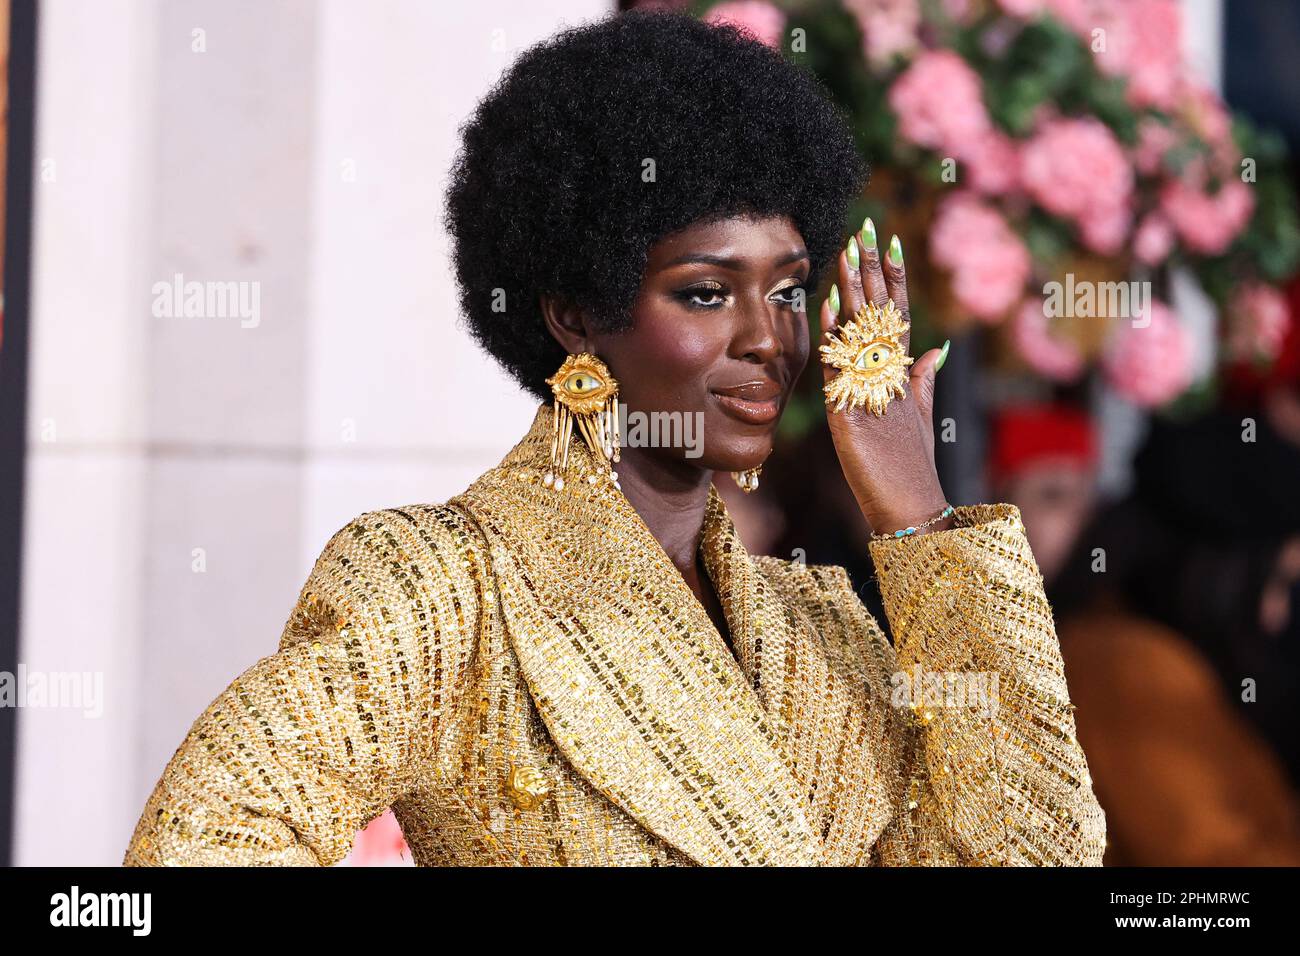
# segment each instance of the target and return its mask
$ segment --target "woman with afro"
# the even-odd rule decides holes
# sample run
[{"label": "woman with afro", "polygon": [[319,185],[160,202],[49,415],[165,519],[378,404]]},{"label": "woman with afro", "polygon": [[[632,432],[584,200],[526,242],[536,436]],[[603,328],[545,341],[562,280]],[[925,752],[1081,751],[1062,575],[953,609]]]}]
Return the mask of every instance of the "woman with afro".
[{"label": "woman with afro", "polygon": [[[540,401],[533,425],[502,461],[452,500],[371,511],[352,520],[324,546],[274,653],[246,670],[199,718],[153,791],[125,856],[128,864],[331,864],[345,857],[358,830],[391,806],[419,865],[1098,865],[1105,845],[1104,821],[1076,734],[1050,611],[1018,512],[1010,505],[949,506],[936,475],[931,410],[940,349],[909,360],[904,255],[895,237],[882,252],[870,219],[845,240],[845,211],[867,176],[845,122],[810,75],[743,32],[668,13],[627,13],[564,32],[522,54],[466,123],[445,206],[464,316],[475,340]],[[713,483],[720,478],[753,489],[793,386],[813,349],[857,340],[849,362],[819,350],[827,391],[887,372],[894,384],[859,401],[828,401],[827,420],[844,478],[876,535],[870,547],[894,641],[863,606],[843,569],[748,554]],[[827,270],[833,282],[811,334],[807,299]]]}]

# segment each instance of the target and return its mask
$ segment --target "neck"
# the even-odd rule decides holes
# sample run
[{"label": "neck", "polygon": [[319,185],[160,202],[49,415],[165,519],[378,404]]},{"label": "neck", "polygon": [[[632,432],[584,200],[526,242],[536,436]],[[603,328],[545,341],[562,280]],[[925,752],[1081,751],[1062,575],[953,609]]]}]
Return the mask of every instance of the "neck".
[{"label": "neck", "polygon": [[660,458],[643,448],[628,448],[623,450],[620,462],[615,465],[623,492],[676,567],[691,579],[695,578],[696,562],[713,473],[683,461]]}]

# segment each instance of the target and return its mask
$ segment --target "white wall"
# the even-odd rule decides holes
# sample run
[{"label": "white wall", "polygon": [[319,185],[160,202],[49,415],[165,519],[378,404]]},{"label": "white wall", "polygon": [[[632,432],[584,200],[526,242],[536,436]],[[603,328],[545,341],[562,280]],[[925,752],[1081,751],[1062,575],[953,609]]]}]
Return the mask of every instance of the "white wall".
[{"label": "white wall", "polygon": [[[118,864],[148,791],[195,716],[242,669],[271,651],[310,564],[329,535],[361,510],[445,499],[497,460],[530,422],[534,404],[476,351],[459,328],[440,205],[459,124],[520,47],[608,9],[600,0],[357,3],[343,0],[44,0],[40,28],[29,464],[20,661],[30,670],[103,673],[104,713],[97,719],[68,708],[20,710],[15,862],[22,864]],[[154,317],[153,286],[177,273],[189,280],[258,283],[261,319]]]}]

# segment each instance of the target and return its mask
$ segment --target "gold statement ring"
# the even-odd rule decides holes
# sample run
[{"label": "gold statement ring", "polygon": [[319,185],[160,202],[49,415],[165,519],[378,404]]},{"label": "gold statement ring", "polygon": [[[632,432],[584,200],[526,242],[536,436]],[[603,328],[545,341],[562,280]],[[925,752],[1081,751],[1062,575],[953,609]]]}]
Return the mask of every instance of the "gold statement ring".
[{"label": "gold statement ring", "polygon": [[865,406],[881,417],[892,398],[903,398],[908,377],[907,369],[914,361],[906,352],[902,340],[909,328],[908,320],[890,299],[883,309],[873,303],[861,307],[850,321],[827,333],[828,342],[819,347],[824,361],[839,370],[838,374],[824,386],[827,406],[833,405],[835,411]]}]

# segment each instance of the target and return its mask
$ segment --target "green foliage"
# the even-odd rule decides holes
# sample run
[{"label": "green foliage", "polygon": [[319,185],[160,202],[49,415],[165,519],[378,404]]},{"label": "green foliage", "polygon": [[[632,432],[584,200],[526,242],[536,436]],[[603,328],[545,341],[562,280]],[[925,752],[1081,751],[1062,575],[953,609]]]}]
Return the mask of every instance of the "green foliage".
[{"label": "green foliage", "polygon": [[787,33],[798,28],[806,32],[806,52],[785,51],[789,58],[811,70],[824,84],[851,121],[859,148],[869,164],[882,163],[892,160],[897,121],[886,100],[890,83],[870,75],[865,62],[861,30],[856,17],[837,0],[813,0],[800,4],[789,13]]}]

